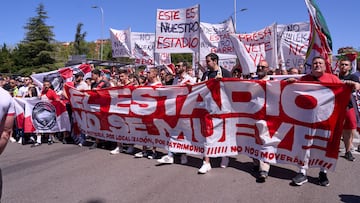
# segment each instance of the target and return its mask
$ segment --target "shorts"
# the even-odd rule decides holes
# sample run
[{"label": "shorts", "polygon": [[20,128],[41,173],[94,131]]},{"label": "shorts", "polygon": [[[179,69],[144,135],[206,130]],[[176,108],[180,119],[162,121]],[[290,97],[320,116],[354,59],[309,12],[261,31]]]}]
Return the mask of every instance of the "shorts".
[{"label": "shorts", "polygon": [[348,130],[358,129],[357,128],[357,124],[355,112],[354,108],[351,108],[347,110],[345,117],[344,125],[343,129]]}]

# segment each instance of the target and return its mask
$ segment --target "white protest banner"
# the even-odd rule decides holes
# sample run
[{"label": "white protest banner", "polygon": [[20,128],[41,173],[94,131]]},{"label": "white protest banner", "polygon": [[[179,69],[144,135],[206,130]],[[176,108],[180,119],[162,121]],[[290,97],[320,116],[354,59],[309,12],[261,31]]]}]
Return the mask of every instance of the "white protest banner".
[{"label": "white protest banner", "polygon": [[188,8],[176,9],[157,9],[156,22],[156,28],[155,53],[189,53],[198,52],[199,50],[200,41],[199,37],[200,27],[199,13],[200,13],[199,5],[196,5]]},{"label": "white protest banner", "polygon": [[230,34],[234,34],[235,31],[232,19],[231,18],[220,24],[213,24],[201,22],[200,39],[200,64],[204,67],[206,67],[206,63],[205,58],[207,54],[211,53],[215,53],[220,57],[218,62],[220,66],[230,71],[231,71],[236,64],[236,60],[237,58],[234,46],[230,39]]},{"label": "white protest banner", "polygon": [[201,22],[200,43],[200,59],[205,60],[206,55],[210,53],[215,53],[219,56],[219,60],[226,59],[237,59],[233,44],[230,39],[230,34],[235,34],[235,30],[232,18],[231,18],[220,24],[213,24]]},{"label": "white protest banner", "polygon": [[62,102],[42,100],[38,98],[35,97],[31,98],[15,98],[16,106],[15,110],[17,118],[16,117],[17,122],[20,126],[18,127],[23,129],[25,133],[51,133],[67,131],[71,130],[70,122],[68,113],[65,106]]},{"label": "white protest banner", "polygon": [[300,22],[298,23],[294,23],[286,25],[277,25],[278,52],[279,58],[279,64],[281,64],[281,69],[288,69],[293,67],[297,68],[305,64],[305,60],[306,54],[308,48],[310,33],[309,29],[311,24],[304,22]]},{"label": "white protest banner", "polygon": [[335,84],[303,82],[289,83],[285,81],[249,81],[227,78],[220,81],[214,79],[193,85],[181,86],[149,87],[120,87],[95,91],[79,91],[68,86],[68,90],[75,120],[80,126],[82,132],[100,139],[165,148],[173,152],[178,152],[203,155],[211,157],[242,154],[273,163],[283,163],[309,167],[323,167],[330,170],[335,169],[342,129],[338,124],[344,120],[345,110],[350,98],[351,88],[344,84]]},{"label": "white protest banner", "polygon": [[294,67],[298,68],[300,66],[305,64],[305,59],[308,48],[310,32],[308,31],[295,32],[291,31],[285,31],[282,35],[280,40],[279,53],[280,59],[279,59],[281,66],[282,69],[288,69]]},{"label": "white protest banner", "polygon": [[295,22],[297,23],[285,24],[277,24],[277,33],[280,34],[279,36],[281,36],[281,32],[282,33],[287,31],[298,32],[306,31],[310,31],[310,26],[309,22]]},{"label": "white protest banner", "polygon": [[112,57],[116,58],[117,57],[132,57],[131,50],[130,33],[130,29],[124,30],[117,30],[110,28],[110,36],[112,47]]},{"label": "white protest banner", "polygon": [[135,59],[135,64],[154,65],[154,49],[155,35],[156,34],[152,33],[131,32],[131,45],[132,55]]},{"label": "white protest banner", "polygon": [[244,75],[248,75],[251,73],[255,73],[256,71],[256,66],[250,54],[246,48],[243,42],[239,40],[238,34],[231,34],[230,37],[231,40],[234,45],[235,50],[239,61],[243,76]]},{"label": "white protest banner", "polygon": [[171,54],[169,53],[155,53],[155,65],[167,65],[171,63]]},{"label": "white protest banner", "polygon": [[[254,64],[250,67],[256,67],[258,63],[262,60],[266,60],[271,68],[275,68],[278,66],[277,53],[277,42],[276,23],[256,32],[241,34],[233,34],[231,38],[232,42],[234,43],[234,47],[241,46],[241,41],[246,51],[250,55],[251,61],[246,62]],[[241,54],[237,53],[239,60],[249,60],[247,59],[242,59]],[[252,72],[255,72],[256,70],[251,69]]]},{"label": "white protest banner", "polygon": [[[171,62],[171,58],[170,54],[165,53],[154,53],[155,40],[155,35],[154,33],[132,32],[131,33],[131,45],[132,55],[135,59],[135,64],[152,65],[157,65],[170,64]],[[155,54],[155,60],[154,58],[154,54]]]}]

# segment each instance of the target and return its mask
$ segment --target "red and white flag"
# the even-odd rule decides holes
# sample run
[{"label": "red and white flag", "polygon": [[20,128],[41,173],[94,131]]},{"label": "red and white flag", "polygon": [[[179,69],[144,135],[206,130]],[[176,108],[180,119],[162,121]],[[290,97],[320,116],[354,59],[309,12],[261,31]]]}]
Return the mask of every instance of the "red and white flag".
[{"label": "red and white flag", "polygon": [[62,91],[65,83],[73,80],[73,75],[79,72],[83,72],[84,76],[84,79],[89,78],[91,78],[91,68],[90,64],[80,64],[78,65],[61,68],[60,69],[48,72],[33,74],[31,77],[36,85],[40,88],[42,88],[42,86],[44,78],[49,79],[55,91],[58,93]]},{"label": "red and white flag", "polygon": [[23,129],[25,133],[52,133],[57,132],[70,131],[70,122],[68,113],[65,106],[62,102],[52,101],[52,102],[39,99],[40,98],[15,98],[15,103],[16,121],[19,128]]},{"label": "red and white flag", "polygon": [[322,14],[319,8],[315,2],[315,0],[305,0],[308,10],[310,17],[310,34],[308,50],[307,49],[305,64],[305,68],[308,72],[312,64],[312,59],[317,56],[322,56],[326,61],[326,72],[332,73],[331,64],[332,45],[332,41],[329,30],[326,23],[325,19]]}]

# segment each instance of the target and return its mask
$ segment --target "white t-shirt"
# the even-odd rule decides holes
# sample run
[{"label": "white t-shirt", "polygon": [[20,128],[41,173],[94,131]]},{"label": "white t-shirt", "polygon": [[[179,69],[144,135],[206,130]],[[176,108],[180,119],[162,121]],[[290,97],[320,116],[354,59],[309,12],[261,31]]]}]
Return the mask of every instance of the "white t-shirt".
[{"label": "white t-shirt", "polygon": [[21,86],[18,91],[17,97],[23,97],[24,98],[28,91],[28,88],[30,87],[26,86]]},{"label": "white t-shirt", "polygon": [[191,84],[195,84],[196,82],[196,78],[194,78],[187,74],[185,74],[182,80],[178,77],[178,76],[174,78],[173,85],[178,85]]},{"label": "white t-shirt", "polygon": [[10,94],[5,90],[1,87],[0,88],[0,98],[1,96],[0,103],[0,120],[1,120],[8,115],[14,115],[15,113],[14,101]]},{"label": "white t-shirt", "polygon": [[75,88],[78,90],[89,90],[90,88],[90,87],[85,81],[81,81],[78,85],[75,85]]}]

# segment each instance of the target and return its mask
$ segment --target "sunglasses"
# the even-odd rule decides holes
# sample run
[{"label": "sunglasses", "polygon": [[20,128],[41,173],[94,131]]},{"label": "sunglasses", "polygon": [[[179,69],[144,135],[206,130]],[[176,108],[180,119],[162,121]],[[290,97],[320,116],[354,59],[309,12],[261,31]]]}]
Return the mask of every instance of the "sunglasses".
[{"label": "sunglasses", "polygon": [[265,66],[258,65],[257,68],[262,68],[262,69],[267,67]]}]

